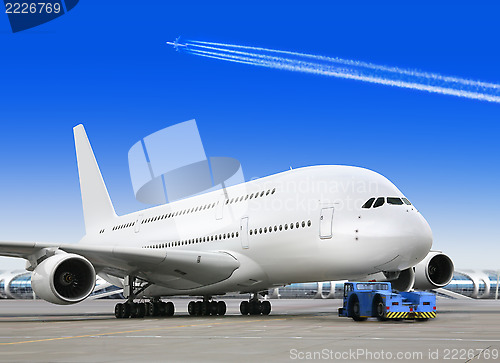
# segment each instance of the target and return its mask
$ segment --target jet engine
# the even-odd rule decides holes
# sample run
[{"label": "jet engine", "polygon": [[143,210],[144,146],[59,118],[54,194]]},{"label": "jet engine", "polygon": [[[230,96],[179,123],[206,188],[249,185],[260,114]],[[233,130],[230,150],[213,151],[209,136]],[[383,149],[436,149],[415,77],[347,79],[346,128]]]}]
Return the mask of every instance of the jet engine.
[{"label": "jet engine", "polygon": [[446,255],[439,251],[430,251],[423,261],[414,267],[415,271],[415,280],[414,287],[415,289],[426,290],[444,287],[452,280],[454,271],[454,265],[451,259]]},{"label": "jet engine", "polygon": [[95,286],[96,276],[93,265],[85,258],[76,254],[58,253],[42,261],[34,270],[32,276],[32,287],[37,296],[49,302],[60,305],[64,305],[77,303],[88,297],[92,292]]}]

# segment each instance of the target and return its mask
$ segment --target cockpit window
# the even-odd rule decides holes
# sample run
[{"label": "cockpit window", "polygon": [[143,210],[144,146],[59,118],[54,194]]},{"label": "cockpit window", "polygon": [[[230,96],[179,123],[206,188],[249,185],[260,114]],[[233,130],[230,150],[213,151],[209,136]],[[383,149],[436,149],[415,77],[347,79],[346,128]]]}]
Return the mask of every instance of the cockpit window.
[{"label": "cockpit window", "polygon": [[403,202],[407,205],[411,205],[410,201],[406,198],[402,198]]},{"label": "cockpit window", "polygon": [[366,202],[365,203],[362,207],[363,208],[371,208],[372,205],[375,200],[374,196],[373,198],[371,198]]},{"label": "cockpit window", "polygon": [[392,197],[387,197],[387,203],[389,204],[398,205],[402,205],[403,203],[404,202],[400,199],[402,198]]},{"label": "cockpit window", "polygon": [[378,197],[373,206],[373,208],[376,208],[382,206],[385,202],[385,198],[383,197]]}]

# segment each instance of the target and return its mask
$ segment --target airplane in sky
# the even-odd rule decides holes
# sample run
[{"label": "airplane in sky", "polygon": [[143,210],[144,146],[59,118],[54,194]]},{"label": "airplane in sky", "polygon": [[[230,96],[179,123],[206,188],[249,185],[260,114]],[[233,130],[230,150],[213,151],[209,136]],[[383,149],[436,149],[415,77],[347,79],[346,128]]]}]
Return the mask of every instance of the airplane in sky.
[{"label": "airplane in sky", "polygon": [[180,39],[180,36],[176,38],[174,42],[165,42],[169,45],[172,45],[176,51],[179,51],[179,47],[188,47],[186,46],[188,45],[179,43]]},{"label": "airplane in sky", "polygon": [[240,303],[241,314],[266,315],[272,311],[270,301],[260,299],[268,289],[293,283],[350,279],[387,280],[400,290],[437,288],[446,285],[453,277],[453,263],[449,257],[438,251],[431,251],[432,233],[427,221],[394,184],[378,173],[358,167],[328,165],[299,168],[118,217],[114,209],[83,125],[74,126],[74,134],[86,232],[78,244],[0,241],[0,255],[27,259],[27,270],[32,271],[32,288],[38,297],[55,304],[73,304],[83,301],[92,293],[97,275],[109,282],[123,288],[127,301],[115,305],[116,318],[174,315],[174,303],[161,300],[175,295],[194,296],[188,307],[189,315],[225,315],[227,305],[219,298],[229,292],[249,293],[251,298]]}]

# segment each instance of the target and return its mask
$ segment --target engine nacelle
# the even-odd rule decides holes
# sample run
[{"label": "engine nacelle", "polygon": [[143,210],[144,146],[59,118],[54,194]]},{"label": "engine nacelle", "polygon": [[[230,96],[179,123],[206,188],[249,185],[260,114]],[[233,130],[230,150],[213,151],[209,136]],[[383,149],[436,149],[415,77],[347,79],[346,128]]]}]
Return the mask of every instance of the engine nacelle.
[{"label": "engine nacelle", "polygon": [[423,261],[414,267],[415,271],[415,280],[414,287],[415,289],[426,290],[444,287],[452,280],[454,271],[454,265],[451,259],[446,255],[439,251],[430,251]]},{"label": "engine nacelle", "polygon": [[92,292],[95,286],[96,276],[93,265],[85,258],[75,254],[59,253],[44,260],[34,269],[31,280],[32,288],[37,296],[49,302],[60,305],[64,305],[77,303],[88,297]]}]

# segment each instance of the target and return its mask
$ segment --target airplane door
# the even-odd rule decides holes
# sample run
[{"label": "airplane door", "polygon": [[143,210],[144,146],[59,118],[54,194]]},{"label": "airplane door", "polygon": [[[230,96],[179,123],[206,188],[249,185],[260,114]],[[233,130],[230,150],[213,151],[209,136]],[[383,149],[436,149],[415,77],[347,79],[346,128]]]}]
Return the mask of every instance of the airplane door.
[{"label": "airplane door", "polygon": [[327,239],[332,237],[332,228],[334,209],[333,207],[327,207],[321,209],[320,220],[320,238],[323,239]]},{"label": "airplane door", "polygon": [[241,244],[243,249],[248,249],[249,247],[248,227],[248,217],[245,217],[241,219],[240,230],[240,236]]},{"label": "airplane door", "polygon": [[141,213],[136,220],[134,226],[134,232],[137,233],[140,231],[140,227],[143,219],[143,215]]},{"label": "airplane door", "polygon": [[219,220],[223,218],[223,210],[225,198],[223,194],[222,196],[220,196],[216,206],[215,209],[215,216],[216,220]]}]

